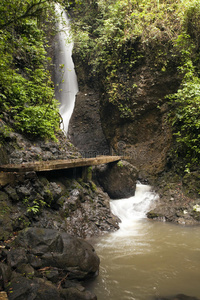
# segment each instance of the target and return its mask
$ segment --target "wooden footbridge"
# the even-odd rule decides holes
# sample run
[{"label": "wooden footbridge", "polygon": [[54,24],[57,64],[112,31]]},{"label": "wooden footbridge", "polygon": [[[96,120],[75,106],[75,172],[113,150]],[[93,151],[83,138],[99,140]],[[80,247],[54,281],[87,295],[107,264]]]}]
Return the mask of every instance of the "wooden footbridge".
[{"label": "wooden footbridge", "polygon": [[109,163],[118,161],[123,158],[120,156],[96,156],[98,157],[90,158],[82,158],[62,160],[41,161],[29,162],[31,163],[14,164],[0,165],[0,185],[6,185],[7,183],[15,181],[18,176],[25,174],[25,173],[34,171],[35,172],[39,172],[70,169],[81,167],[86,167]]}]

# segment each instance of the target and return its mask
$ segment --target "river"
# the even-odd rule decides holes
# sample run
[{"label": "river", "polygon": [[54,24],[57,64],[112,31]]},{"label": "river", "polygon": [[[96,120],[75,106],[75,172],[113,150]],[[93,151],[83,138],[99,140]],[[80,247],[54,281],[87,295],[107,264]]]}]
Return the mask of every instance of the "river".
[{"label": "river", "polygon": [[171,296],[182,293],[191,296],[200,297],[200,237],[199,227],[189,227],[162,222],[158,222],[149,220],[145,217],[146,212],[155,200],[157,196],[150,189],[150,187],[143,185],[137,185],[136,196],[128,199],[116,200],[111,201],[111,208],[114,214],[118,215],[122,221],[118,231],[104,236],[92,241],[97,253],[101,260],[99,276],[93,281],[89,283],[89,287],[97,296],[98,300],[145,300]]}]

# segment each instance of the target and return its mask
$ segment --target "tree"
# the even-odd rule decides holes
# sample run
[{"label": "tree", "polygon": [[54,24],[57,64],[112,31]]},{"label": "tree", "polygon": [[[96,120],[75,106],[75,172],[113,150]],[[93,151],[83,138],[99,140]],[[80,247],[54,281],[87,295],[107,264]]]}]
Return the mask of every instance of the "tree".
[{"label": "tree", "polygon": [[46,11],[56,3],[63,3],[67,1],[61,0],[9,0],[2,0],[0,4],[0,29],[3,29],[18,22],[23,19],[37,17],[35,18],[39,18],[44,15],[42,14]]}]

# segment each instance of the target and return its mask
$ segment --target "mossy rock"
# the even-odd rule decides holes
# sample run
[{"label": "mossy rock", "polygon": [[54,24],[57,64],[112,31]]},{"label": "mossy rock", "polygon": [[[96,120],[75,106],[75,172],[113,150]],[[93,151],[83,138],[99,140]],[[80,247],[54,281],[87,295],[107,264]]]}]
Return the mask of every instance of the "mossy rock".
[{"label": "mossy rock", "polygon": [[149,211],[147,214],[147,217],[150,219],[159,219],[165,217],[163,215],[152,210],[153,211]]},{"label": "mossy rock", "polygon": [[8,215],[0,216],[0,240],[2,241],[6,240],[10,237],[11,237],[13,233],[13,229],[12,224],[10,218],[10,214],[6,214]]},{"label": "mossy rock", "polygon": [[183,178],[183,187],[186,194],[190,196],[199,197],[200,193],[200,173],[197,171],[186,174]]}]

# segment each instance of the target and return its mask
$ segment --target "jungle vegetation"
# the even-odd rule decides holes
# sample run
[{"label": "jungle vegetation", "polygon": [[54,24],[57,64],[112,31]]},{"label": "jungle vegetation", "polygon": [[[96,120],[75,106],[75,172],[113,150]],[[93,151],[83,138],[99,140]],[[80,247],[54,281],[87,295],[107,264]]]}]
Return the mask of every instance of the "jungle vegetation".
[{"label": "jungle vegetation", "polygon": [[200,2],[196,0],[99,0],[88,1],[77,2],[76,7],[79,12],[78,16],[73,25],[75,45],[75,50],[78,56],[88,67],[88,75],[97,80],[102,86],[107,99],[119,109],[122,118],[131,118],[133,113],[131,102],[132,96],[137,88],[132,78],[132,74],[135,68],[145,59],[145,63],[150,65],[155,72],[169,72],[174,70],[178,73],[181,83],[176,93],[165,97],[170,107],[169,121],[172,126],[175,139],[174,154],[184,160],[185,170],[189,172],[191,168],[198,168],[200,161]]},{"label": "jungle vegetation", "polygon": [[0,6],[0,117],[9,121],[13,129],[37,137],[56,139],[55,133],[59,128],[60,117],[58,111],[58,104],[54,96],[54,89],[51,71],[52,58],[50,52],[52,36],[56,33],[54,9],[55,2],[61,3],[65,8],[70,10],[73,19],[72,26],[75,44],[75,50],[80,59],[88,68],[88,78],[98,82],[103,88],[108,100],[119,109],[122,118],[131,118],[133,112],[130,103],[131,96],[137,88],[131,78],[132,72],[145,56],[146,62],[151,61],[153,69],[160,72],[167,72],[175,65],[181,79],[181,83],[176,93],[167,96],[166,100],[172,108],[169,117],[176,142],[175,153],[184,159],[188,170],[193,166],[198,166],[200,161],[200,21],[200,0],[75,0],[71,1],[57,0],[2,0]]},{"label": "jungle vegetation", "polygon": [[2,0],[0,4],[0,115],[2,119],[6,119],[13,129],[33,137],[50,138],[56,140],[55,132],[59,130],[59,125],[60,119],[57,100],[54,97],[54,88],[51,73],[52,56],[51,58],[50,47],[51,41],[56,32],[55,3],[64,1],[44,0]]}]

